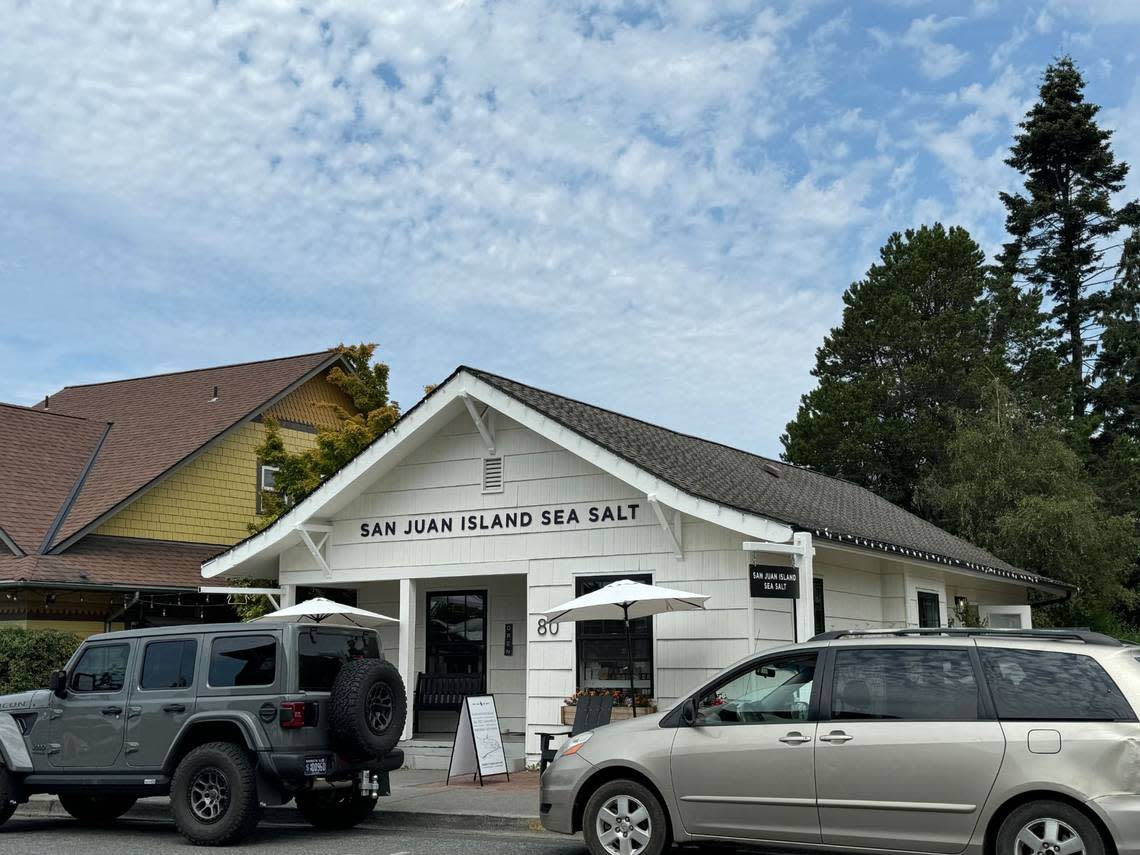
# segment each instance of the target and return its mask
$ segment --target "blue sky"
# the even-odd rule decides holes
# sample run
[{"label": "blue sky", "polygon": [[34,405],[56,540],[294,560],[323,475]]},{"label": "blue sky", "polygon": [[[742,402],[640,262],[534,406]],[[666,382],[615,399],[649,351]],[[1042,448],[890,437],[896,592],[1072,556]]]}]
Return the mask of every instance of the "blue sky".
[{"label": "blue sky", "polygon": [[[0,400],[30,403],[62,385],[304,352],[344,341],[377,341],[392,369],[393,395],[405,406],[463,362],[677,428],[771,455],[810,378],[815,348],[840,315],[840,292],[866,269],[890,231],[937,220],[966,226],[991,253],[1001,243],[1003,217],[996,191],[1017,186],[1001,159],[1048,60],[1068,51],[1082,64],[1120,156],[1140,168],[1140,3],[1056,0],[1028,4],[993,2],[565,2],[175,2],[128,0],[116,5],[15,3],[0,35]],[[1129,196],[1140,196],[1140,172],[1130,177]]]}]

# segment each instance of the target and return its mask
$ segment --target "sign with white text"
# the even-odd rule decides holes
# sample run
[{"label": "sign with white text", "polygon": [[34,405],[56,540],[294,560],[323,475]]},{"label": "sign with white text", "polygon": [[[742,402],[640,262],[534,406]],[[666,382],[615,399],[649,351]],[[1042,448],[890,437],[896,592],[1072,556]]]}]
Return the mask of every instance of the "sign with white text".
[{"label": "sign with white text", "polygon": [[750,588],[750,595],[754,598],[766,598],[797,599],[799,595],[799,574],[797,568],[775,565],[750,564],[749,570]]}]

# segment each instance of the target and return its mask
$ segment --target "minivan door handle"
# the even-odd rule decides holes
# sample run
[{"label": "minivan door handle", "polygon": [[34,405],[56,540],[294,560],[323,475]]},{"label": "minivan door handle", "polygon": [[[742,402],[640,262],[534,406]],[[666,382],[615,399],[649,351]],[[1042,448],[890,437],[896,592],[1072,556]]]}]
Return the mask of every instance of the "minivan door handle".
[{"label": "minivan door handle", "polygon": [[841,731],[832,731],[832,732],[818,737],[820,741],[842,744],[847,742],[853,739],[853,737]]},{"label": "minivan door handle", "polygon": [[779,741],[786,744],[795,745],[803,744],[812,741],[812,737],[804,735],[798,732],[791,732],[786,735],[779,738]]}]

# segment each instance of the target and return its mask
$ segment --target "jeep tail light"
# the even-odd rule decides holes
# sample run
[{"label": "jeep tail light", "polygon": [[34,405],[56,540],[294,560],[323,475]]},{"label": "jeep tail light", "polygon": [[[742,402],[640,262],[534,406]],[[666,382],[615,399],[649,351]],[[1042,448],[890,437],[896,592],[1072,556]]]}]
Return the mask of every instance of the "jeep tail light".
[{"label": "jeep tail light", "polygon": [[305,709],[306,705],[305,702],[283,702],[280,707],[279,720],[280,727],[283,729],[298,729],[305,726]]}]

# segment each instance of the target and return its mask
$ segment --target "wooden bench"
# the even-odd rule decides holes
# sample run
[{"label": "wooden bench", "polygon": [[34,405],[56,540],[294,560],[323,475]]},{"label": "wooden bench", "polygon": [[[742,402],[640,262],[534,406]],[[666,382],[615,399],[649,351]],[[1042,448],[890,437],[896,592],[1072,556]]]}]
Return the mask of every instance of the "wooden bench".
[{"label": "wooden bench", "polygon": [[413,711],[413,735],[419,731],[419,714],[423,711],[438,711],[457,712],[461,709],[466,696],[484,694],[484,674],[431,674],[422,672],[417,674]]}]

